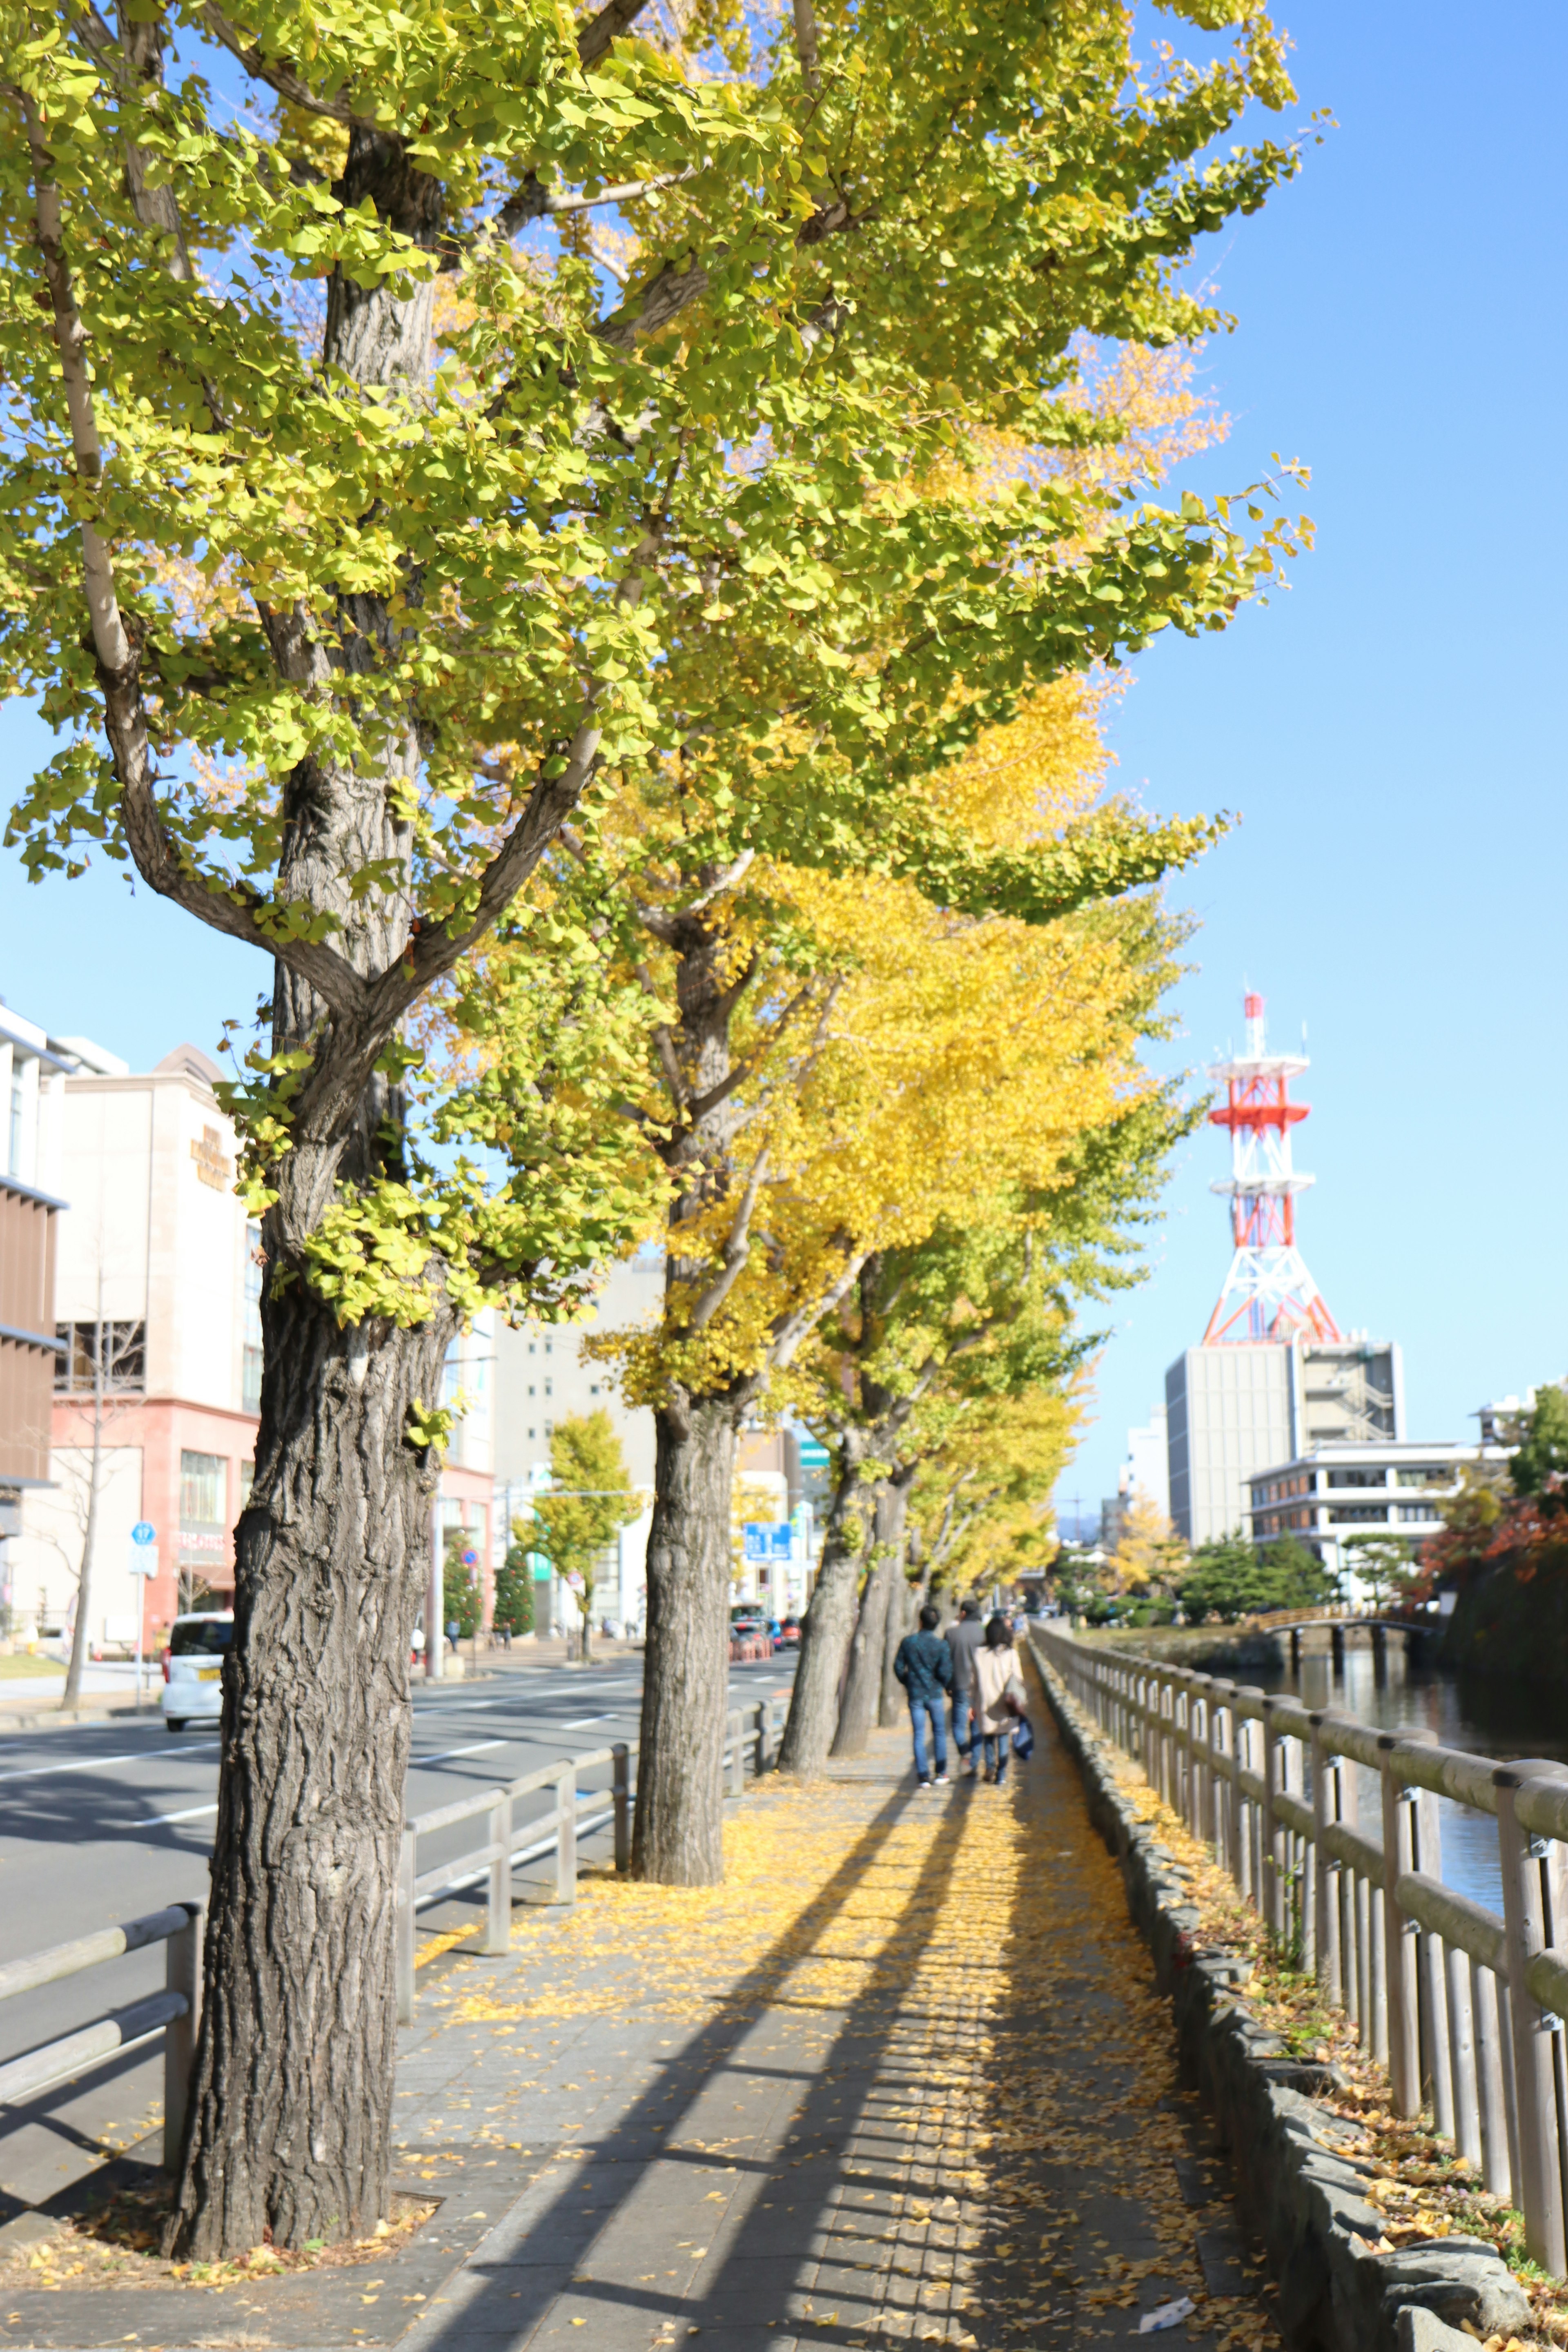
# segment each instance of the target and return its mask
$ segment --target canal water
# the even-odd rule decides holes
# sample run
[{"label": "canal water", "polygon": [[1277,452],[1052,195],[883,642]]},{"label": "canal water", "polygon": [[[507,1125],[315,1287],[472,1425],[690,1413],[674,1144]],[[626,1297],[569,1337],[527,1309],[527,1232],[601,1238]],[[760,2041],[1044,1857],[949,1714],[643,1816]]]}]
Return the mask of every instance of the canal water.
[{"label": "canal water", "polygon": [[[1568,1763],[1568,1693],[1542,1685],[1510,1686],[1494,1678],[1465,1675],[1405,1662],[1402,1643],[1389,1642],[1386,1665],[1381,1668],[1372,1651],[1347,1647],[1342,1675],[1334,1675],[1328,1655],[1307,1655],[1298,1674],[1232,1669],[1236,1679],[1299,1696],[1308,1706],[1331,1706],[1378,1729],[1417,1728],[1433,1733],[1441,1745],[1499,1759],[1532,1756]],[[1500,1915],[1502,1902],[1495,1818],[1439,1800],[1443,1875],[1447,1883]],[[1375,1776],[1363,1770],[1359,1796],[1362,1822],[1377,1835],[1380,1798]]]}]

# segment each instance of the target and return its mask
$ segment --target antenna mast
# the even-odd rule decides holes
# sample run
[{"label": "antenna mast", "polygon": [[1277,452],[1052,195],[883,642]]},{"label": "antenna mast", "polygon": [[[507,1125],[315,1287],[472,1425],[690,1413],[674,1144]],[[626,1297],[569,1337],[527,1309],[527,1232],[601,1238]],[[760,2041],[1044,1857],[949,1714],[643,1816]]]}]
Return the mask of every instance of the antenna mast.
[{"label": "antenna mast", "polygon": [[1295,1244],[1294,1197],[1315,1181],[1292,1168],[1290,1129],[1309,1115],[1310,1107],[1289,1100],[1289,1081],[1309,1067],[1308,1056],[1267,1053],[1263,996],[1249,992],[1245,997],[1246,1052],[1210,1068],[1210,1076],[1226,1085],[1227,1101],[1209,1112],[1209,1122],[1231,1131],[1232,1176],[1211,1185],[1212,1192],[1230,1197],[1235,1255],[1204,1338],[1205,1347],[1304,1339],[1332,1342],[1342,1336]]}]

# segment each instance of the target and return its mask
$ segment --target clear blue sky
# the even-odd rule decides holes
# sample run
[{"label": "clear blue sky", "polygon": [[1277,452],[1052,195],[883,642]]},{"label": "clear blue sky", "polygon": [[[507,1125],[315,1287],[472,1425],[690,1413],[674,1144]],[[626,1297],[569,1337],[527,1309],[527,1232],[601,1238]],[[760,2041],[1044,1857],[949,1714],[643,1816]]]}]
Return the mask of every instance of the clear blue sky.
[{"label": "clear blue sky", "polygon": [[[1559,1205],[1568,1137],[1561,1070],[1564,974],[1564,479],[1559,456],[1568,280],[1558,222],[1562,12],[1533,0],[1483,13],[1448,0],[1282,0],[1302,98],[1340,122],[1295,182],[1220,248],[1220,296],[1241,324],[1205,354],[1206,376],[1234,430],[1198,480],[1246,482],[1275,449],[1310,463],[1317,550],[1295,567],[1293,592],[1201,645],[1166,644],[1142,658],[1115,730],[1121,777],[1157,809],[1238,809],[1246,821],[1173,894],[1200,916],[1172,1066],[1199,1067],[1240,1032],[1243,980],[1267,994],[1274,1039],[1292,1045],[1309,1023],[1310,1118],[1297,1131],[1297,1161],[1319,1179],[1300,1209],[1302,1250],[1338,1322],[1402,1342],[1411,1434],[1464,1439],[1477,1405],[1568,1369],[1568,1258]],[[1163,1392],[1166,1364],[1201,1337],[1230,1256],[1225,1205],[1206,1187],[1226,1171],[1226,1137],[1209,1129],[1178,1160],[1150,1282],[1123,1303],[1100,1374],[1095,1418],[1058,1498],[1111,1494],[1127,1430]]]},{"label": "clear blue sky", "polygon": [[[1561,10],[1530,0],[1483,15],[1453,0],[1283,0],[1304,106],[1331,106],[1341,126],[1264,213],[1214,246],[1206,261],[1241,326],[1205,355],[1206,382],[1234,419],[1232,440],[1189,478],[1200,488],[1247,482],[1277,450],[1309,462],[1319,545],[1295,570],[1295,589],[1218,638],[1152,649],[1115,724],[1121,780],[1160,810],[1238,809],[1246,821],[1175,892],[1201,919],[1170,1066],[1197,1068],[1239,1032],[1243,979],[1266,992],[1277,1040],[1293,1043],[1306,1019],[1313,1061],[1297,1158],[1320,1179],[1301,1211],[1302,1247],[1338,1320],[1403,1342],[1412,1433],[1460,1438],[1479,1402],[1568,1369],[1568,1264],[1557,1203],[1568,1139],[1560,1063],[1565,822],[1563,731],[1564,484],[1559,438],[1567,292],[1559,216]],[[107,872],[29,891],[8,857],[0,861],[0,994],[56,1033],[85,1032],[143,1066],[185,1037],[212,1050],[224,1015],[248,1012],[268,977],[258,961]],[[1229,1256],[1223,1206],[1206,1190],[1224,1167],[1223,1138],[1211,1129],[1177,1163],[1147,1286],[1119,1304],[1091,1428],[1062,1489],[1089,1501],[1113,1490],[1126,1429],[1162,1392],[1165,1365],[1201,1334]],[[0,713],[0,762],[7,784],[34,759],[38,730],[16,710]]]}]

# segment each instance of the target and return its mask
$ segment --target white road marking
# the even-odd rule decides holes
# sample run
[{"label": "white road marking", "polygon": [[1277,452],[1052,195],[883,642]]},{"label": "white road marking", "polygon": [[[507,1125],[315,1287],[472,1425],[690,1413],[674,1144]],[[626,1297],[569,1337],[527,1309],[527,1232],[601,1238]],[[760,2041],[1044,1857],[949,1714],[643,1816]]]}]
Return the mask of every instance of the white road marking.
[{"label": "white road marking", "polygon": [[182,1822],[216,1812],[218,1809],[216,1800],[205,1804],[147,1819],[132,1825],[139,1828]]},{"label": "white road marking", "polygon": [[497,1738],[431,1755],[410,1755],[410,1769],[421,1768],[440,1761],[468,1756],[514,1743],[504,1738]]},{"label": "white road marking", "polygon": [[66,1763],[44,1765],[0,1774],[0,1781],[12,1781],[59,1772],[102,1769],[127,1762],[138,1762],[162,1757],[189,1755],[219,1746],[220,1742],[215,1739],[196,1742],[182,1742],[180,1746],[100,1758],[79,1759]]},{"label": "white road marking", "polygon": [[552,1727],[556,1728],[568,1729],[584,1727],[601,1722],[612,1719],[608,1714],[599,1714],[579,1718],[569,1719]]}]

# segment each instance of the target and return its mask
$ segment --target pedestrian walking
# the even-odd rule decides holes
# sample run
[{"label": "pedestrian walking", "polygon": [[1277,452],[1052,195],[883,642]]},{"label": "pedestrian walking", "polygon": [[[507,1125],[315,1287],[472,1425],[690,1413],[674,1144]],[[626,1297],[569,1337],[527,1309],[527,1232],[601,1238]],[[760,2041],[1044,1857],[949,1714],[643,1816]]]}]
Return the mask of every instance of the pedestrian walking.
[{"label": "pedestrian walking", "polygon": [[1006,1772],[1013,1726],[1025,1713],[1025,1694],[1011,1627],[1005,1617],[997,1613],[986,1622],[983,1643],[973,1654],[973,1722],[983,1747],[985,1782],[1002,1786]]},{"label": "pedestrian walking", "polygon": [[953,1660],[951,1693],[953,1745],[966,1772],[973,1776],[979,1769],[972,1725],[974,1654],[984,1642],[984,1627],[977,1604],[967,1598],[960,1603],[958,1619],[947,1628],[944,1637]]},{"label": "pedestrian walking", "polygon": [[904,1637],[894,1657],[893,1672],[905,1689],[910,1713],[915,1769],[921,1787],[931,1787],[933,1780],[927,1751],[927,1728],[931,1732],[934,1762],[934,1785],[948,1785],[945,1717],[943,1695],[952,1683],[953,1665],[948,1644],[936,1633],[941,1612],[928,1601],[920,1611],[919,1630]]}]

